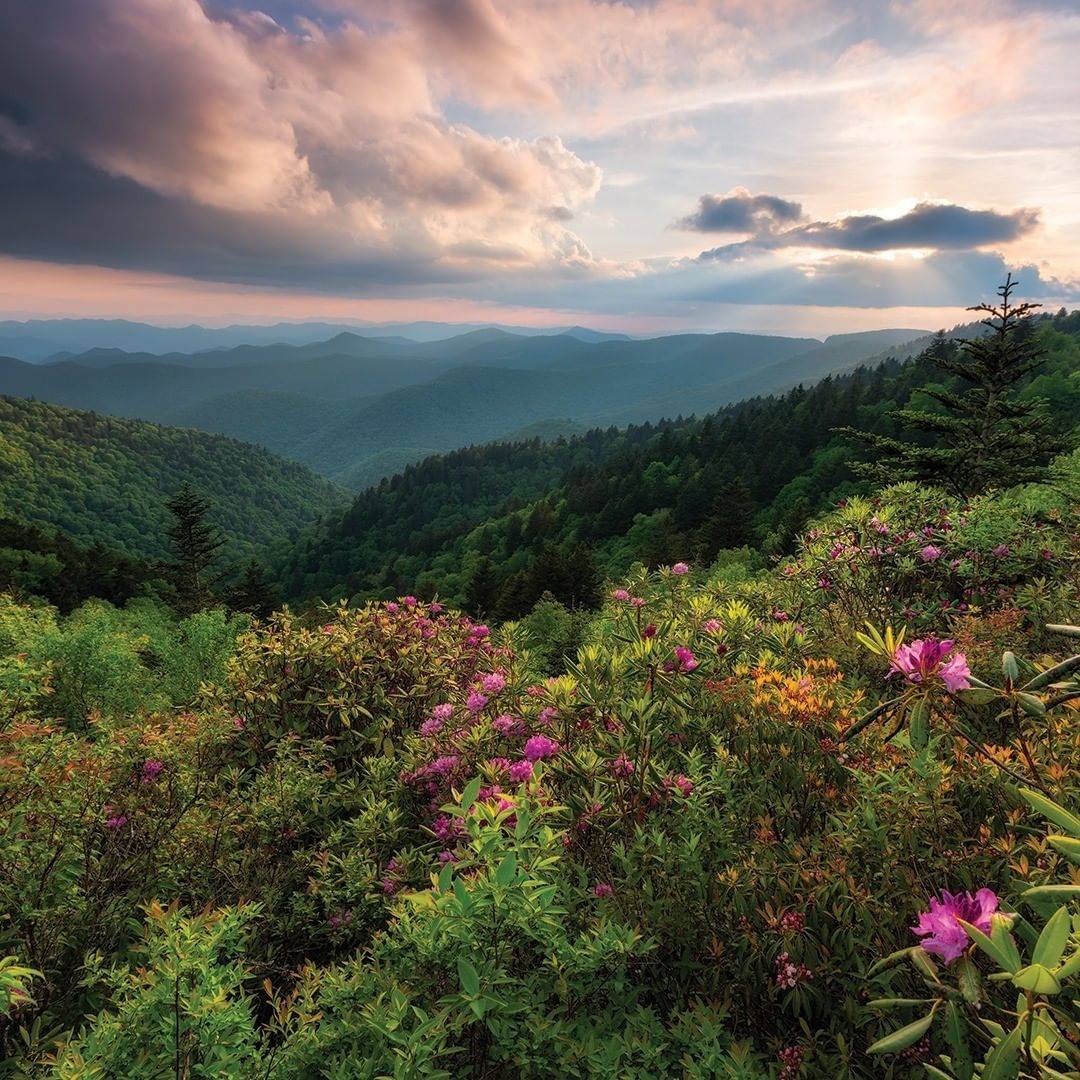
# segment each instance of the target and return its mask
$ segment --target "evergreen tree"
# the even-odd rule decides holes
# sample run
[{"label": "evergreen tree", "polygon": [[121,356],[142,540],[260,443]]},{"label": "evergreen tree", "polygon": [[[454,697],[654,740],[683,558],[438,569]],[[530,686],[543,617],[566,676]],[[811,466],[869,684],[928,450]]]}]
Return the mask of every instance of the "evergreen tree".
[{"label": "evergreen tree", "polygon": [[1015,395],[1021,384],[1042,365],[1042,351],[1031,330],[1032,312],[1041,305],[1029,303],[1012,304],[1012,294],[1017,286],[1010,273],[998,290],[999,304],[981,304],[967,309],[985,314],[981,322],[990,332],[981,337],[950,344],[941,333],[923,356],[959,383],[961,388],[929,386],[923,392],[943,407],[939,412],[908,406],[890,414],[901,427],[930,437],[930,446],[848,428],[838,430],[854,436],[880,454],[876,461],[857,465],[859,471],[885,484],[908,479],[930,481],[965,496],[1043,478],[1048,461],[1061,449],[1061,442],[1050,433],[1045,400],[1020,401]]},{"label": "evergreen tree", "polygon": [[490,558],[484,554],[477,561],[466,588],[466,607],[473,613],[482,617],[494,615],[499,596],[499,584]]},{"label": "evergreen tree", "polygon": [[757,508],[750,489],[742,478],[738,477],[722,486],[715,501],[712,512],[697,534],[696,539],[697,559],[702,562],[710,563],[721,549],[739,548],[754,543],[754,519]]},{"label": "evergreen tree", "polygon": [[263,566],[253,557],[246,565],[242,574],[229,592],[228,601],[230,607],[237,611],[241,611],[259,618],[267,618],[281,602],[279,590],[269,579]]},{"label": "evergreen tree", "polygon": [[180,615],[186,616],[210,606],[214,603],[213,588],[216,578],[212,568],[224,541],[216,529],[206,520],[208,505],[186,481],[179,492],[165,504],[175,520],[168,530],[176,558],[164,568],[175,591],[174,607]]}]

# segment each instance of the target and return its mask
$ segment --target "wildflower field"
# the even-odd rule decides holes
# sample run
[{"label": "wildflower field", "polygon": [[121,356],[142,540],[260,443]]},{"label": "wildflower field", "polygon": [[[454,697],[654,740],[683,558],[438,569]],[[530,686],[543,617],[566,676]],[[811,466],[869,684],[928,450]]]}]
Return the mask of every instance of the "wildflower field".
[{"label": "wildflower field", "polygon": [[709,569],[680,563],[618,581],[556,673],[529,620],[493,628],[415,596],[255,621],[205,611],[163,629],[146,610],[90,603],[66,618],[7,599],[0,608],[0,911],[0,1027],[5,1075],[72,1077],[906,1077],[1073,1077],[1080,1068],[1080,833],[1078,629],[1080,457],[1059,457],[1047,482],[967,499],[911,483],[849,501],[812,524],[793,555],[764,572],[733,559]]}]

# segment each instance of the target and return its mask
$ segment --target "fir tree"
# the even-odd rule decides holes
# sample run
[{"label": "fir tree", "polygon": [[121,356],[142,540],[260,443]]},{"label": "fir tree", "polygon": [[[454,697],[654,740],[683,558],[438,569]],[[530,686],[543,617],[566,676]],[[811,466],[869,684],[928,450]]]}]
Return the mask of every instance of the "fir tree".
[{"label": "fir tree", "polygon": [[909,406],[889,414],[902,427],[929,437],[929,446],[849,428],[837,429],[858,439],[880,454],[874,462],[857,464],[856,469],[878,481],[925,480],[966,496],[1044,478],[1046,464],[1061,448],[1060,440],[1052,435],[1043,399],[1021,401],[1015,396],[1022,383],[1042,365],[1042,351],[1032,331],[1031,318],[1038,303],[1011,303],[1017,284],[1010,274],[997,291],[1000,302],[968,308],[987,316],[980,321],[990,332],[982,337],[951,343],[940,333],[923,357],[960,383],[960,388],[926,386],[923,392],[943,407],[939,412]]},{"label": "fir tree", "polygon": [[212,588],[217,578],[211,569],[225,540],[206,519],[208,505],[186,481],[178,492],[166,505],[174,520],[168,531],[176,557],[165,569],[175,592],[174,606],[179,614],[186,616],[210,606],[214,603]]},{"label": "fir tree", "polygon": [[267,618],[280,603],[281,599],[277,587],[270,581],[262,564],[253,557],[246,565],[243,572],[230,591],[228,597],[229,606],[237,611],[241,611],[259,618]]},{"label": "fir tree", "polygon": [[466,586],[466,606],[473,614],[483,617],[494,615],[499,595],[499,584],[490,558],[483,554],[477,561]]},{"label": "fir tree", "polygon": [[698,531],[696,538],[697,559],[702,562],[711,562],[722,549],[740,548],[752,544],[754,539],[754,519],[757,508],[751,492],[743,479],[739,477],[723,485],[718,493],[711,514]]}]

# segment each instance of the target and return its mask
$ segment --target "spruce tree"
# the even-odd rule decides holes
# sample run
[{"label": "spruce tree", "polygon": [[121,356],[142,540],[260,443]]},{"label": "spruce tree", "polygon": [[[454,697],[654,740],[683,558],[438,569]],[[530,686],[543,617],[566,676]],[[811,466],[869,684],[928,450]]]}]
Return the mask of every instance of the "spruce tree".
[{"label": "spruce tree", "polygon": [[231,608],[263,619],[268,617],[279,604],[281,599],[278,589],[269,579],[262,564],[253,557],[246,565],[243,572],[228,594],[228,603]]},{"label": "spruce tree", "polygon": [[876,461],[855,465],[857,470],[879,482],[892,483],[902,480],[924,480],[966,496],[1044,478],[1046,465],[1062,445],[1050,431],[1044,400],[1019,400],[1016,395],[1022,383],[1042,365],[1041,348],[1032,331],[1032,315],[1038,304],[1011,302],[1017,283],[1010,274],[998,289],[998,304],[983,303],[968,309],[986,315],[980,321],[990,331],[981,337],[950,343],[942,333],[922,356],[961,384],[957,387],[926,387],[923,392],[943,407],[941,412],[909,406],[889,414],[900,426],[928,437],[928,446],[850,428],[840,428],[879,453]]},{"label": "spruce tree", "polygon": [[174,606],[178,614],[185,617],[214,604],[212,588],[216,578],[211,569],[225,541],[207,519],[208,505],[186,481],[177,494],[165,504],[175,520],[168,530],[176,557],[165,568],[175,592]]}]

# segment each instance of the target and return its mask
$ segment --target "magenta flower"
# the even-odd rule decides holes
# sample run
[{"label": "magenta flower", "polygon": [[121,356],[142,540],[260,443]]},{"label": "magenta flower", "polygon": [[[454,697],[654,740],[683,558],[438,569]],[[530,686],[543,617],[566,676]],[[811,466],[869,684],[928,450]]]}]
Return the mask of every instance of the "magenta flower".
[{"label": "magenta flower", "polygon": [[397,613],[399,609],[399,605],[395,602],[391,601],[386,603],[386,611],[392,614]]},{"label": "magenta flower", "polygon": [[613,893],[613,888],[609,883],[603,882],[598,882],[593,888],[593,894],[598,898],[603,898],[611,896]]},{"label": "magenta flower", "polygon": [[792,959],[789,953],[783,952],[776,957],[775,964],[776,971],[775,976],[776,985],[783,989],[792,989],[798,986],[801,982],[811,979],[813,974],[809,968]]},{"label": "magenta flower", "polygon": [[678,562],[672,566],[672,573],[676,575],[681,576],[689,573],[690,568],[685,562]]},{"label": "magenta flower", "polygon": [[1006,544],[1002,543],[993,548],[991,554],[997,557],[1007,557],[1010,553],[1010,547]]},{"label": "magenta flower", "polygon": [[141,770],[141,778],[144,783],[152,782],[161,772],[164,767],[164,763],[156,759],[149,759],[143,762]]},{"label": "magenta flower", "polygon": [[507,771],[509,778],[516,783],[522,783],[528,781],[533,776],[533,763],[527,759],[523,759],[512,764]]},{"label": "magenta flower", "polygon": [[969,688],[971,674],[965,654],[957,652],[948,657],[953,648],[954,643],[951,639],[939,640],[930,637],[913,641],[910,645],[901,645],[894,654],[889,674],[901,674],[912,684],[921,685],[934,676],[940,676],[950,694]]},{"label": "magenta flower", "polygon": [[478,691],[472,690],[468,696],[466,703],[468,710],[473,713],[479,713],[487,704],[488,700],[486,696]]},{"label": "magenta flower", "polygon": [[114,814],[108,817],[105,822],[105,826],[111,830],[118,831],[124,828],[128,821],[127,814],[119,813],[121,814]]},{"label": "magenta flower", "polygon": [[722,629],[722,623],[717,618],[709,618],[703,624],[703,629],[706,634],[714,634],[718,632]]},{"label": "magenta flower", "polygon": [[504,689],[507,681],[505,676],[497,671],[484,676],[481,686],[484,694],[491,696],[496,695]]},{"label": "magenta flower", "polygon": [[624,602],[628,601],[631,598],[629,593],[626,589],[620,588],[612,591],[612,598],[617,601]]},{"label": "magenta flower", "polygon": [[443,703],[434,707],[432,711],[432,717],[438,720],[447,721],[452,718],[453,710],[453,705],[449,703]]},{"label": "magenta flower", "polygon": [[675,660],[669,661],[665,664],[665,671],[670,672],[678,672],[676,671],[688,672],[693,671],[699,664],[690,648],[680,646],[675,648]]},{"label": "magenta flower", "polygon": [[402,598],[402,603],[408,608],[416,608],[418,604],[418,600],[415,596],[409,595]]},{"label": "magenta flower", "polygon": [[638,608],[642,607],[646,604],[646,600],[641,597],[631,597],[630,602],[631,606]]},{"label": "magenta flower", "polygon": [[655,637],[657,633],[657,626],[651,622],[642,630],[641,634],[642,638],[647,639]]},{"label": "magenta flower", "polygon": [[615,776],[625,778],[633,774],[634,770],[634,765],[624,754],[620,753],[610,764],[610,770]]},{"label": "magenta flower", "polygon": [[943,554],[941,549],[934,545],[930,544],[920,550],[920,557],[923,562],[933,562],[940,558]]},{"label": "magenta flower", "polygon": [[511,734],[517,724],[516,720],[511,714],[503,714],[498,716],[493,720],[492,725],[495,730],[504,736]]},{"label": "magenta flower", "polygon": [[524,747],[524,756],[530,761],[534,762],[558,754],[560,744],[544,735],[535,735],[527,740]]},{"label": "magenta flower", "polygon": [[419,733],[425,737],[431,737],[439,733],[443,727],[443,721],[435,717],[430,717],[423,722],[419,729]]},{"label": "magenta flower", "polygon": [[939,899],[933,896],[929,902],[929,911],[921,913],[918,925],[912,928],[914,934],[922,938],[921,945],[924,950],[939,956],[948,964],[960,957],[969,944],[968,936],[957,920],[963,920],[987,934],[991,932],[991,917],[998,909],[998,898],[992,890],[985,887],[974,894],[967,892],[952,894],[943,890]]},{"label": "magenta flower", "polygon": [[322,634],[327,635],[333,634],[335,629],[334,624],[324,624],[322,627]]},{"label": "magenta flower", "polygon": [[432,602],[429,606],[429,610],[431,614],[436,615],[443,611],[443,607],[440,603],[436,602]]}]

